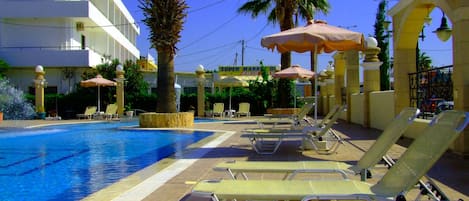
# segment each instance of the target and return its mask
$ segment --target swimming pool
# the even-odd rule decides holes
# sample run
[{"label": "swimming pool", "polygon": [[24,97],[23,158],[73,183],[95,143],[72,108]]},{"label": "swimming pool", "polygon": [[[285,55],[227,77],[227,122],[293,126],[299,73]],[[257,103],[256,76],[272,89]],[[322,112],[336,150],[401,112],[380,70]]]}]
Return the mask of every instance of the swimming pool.
[{"label": "swimming pool", "polygon": [[0,200],[80,200],[88,195],[108,186],[121,179],[183,149],[189,145],[213,134],[213,132],[201,131],[153,130],[122,130],[117,127],[136,125],[136,122],[114,122],[111,123],[75,124],[51,126],[35,129],[14,130],[14,132],[0,133],[0,190]]}]

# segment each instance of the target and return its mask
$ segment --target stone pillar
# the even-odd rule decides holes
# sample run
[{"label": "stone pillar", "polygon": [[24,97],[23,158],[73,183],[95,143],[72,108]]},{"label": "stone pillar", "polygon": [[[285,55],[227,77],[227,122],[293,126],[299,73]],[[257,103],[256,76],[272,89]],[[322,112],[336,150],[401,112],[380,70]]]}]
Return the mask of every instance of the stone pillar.
[{"label": "stone pillar", "polygon": [[346,101],[348,105],[347,110],[347,122],[349,122],[350,124],[351,118],[351,112],[354,108],[351,107],[351,95],[354,94],[360,93],[359,72],[359,60],[358,51],[356,50],[350,50],[344,52],[345,61],[345,65],[347,77],[347,82],[346,86],[347,86],[346,96],[347,100]]},{"label": "stone pillar", "polygon": [[[364,85],[363,83],[364,101],[363,112],[364,116],[363,123],[364,127],[370,127],[370,93],[374,91],[380,91],[380,67],[383,62],[380,62],[377,55],[380,51],[380,47],[377,47],[377,42],[375,38],[369,37],[367,40],[367,47],[365,51],[364,49],[365,58],[362,64],[361,64],[364,69]],[[379,112],[378,110],[374,112]]]},{"label": "stone pillar", "polygon": [[39,116],[39,118],[45,118],[45,114],[44,95],[44,88],[46,87],[47,83],[45,77],[44,79],[45,72],[43,68],[43,66],[39,65],[35,67],[35,77],[34,81],[35,87],[35,103],[36,111]]},{"label": "stone pillar", "polygon": [[197,116],[200,117],[204,117],[205,107],[205,74],[204,67],[201,65],[199,65],[196,70],[197,80]]},{"label": "stone pillar", "polygon": [[342,91],[345,87],[345,63],[344,52],[338,52],[333,56],[335,65],[334,69],[335,79],[335,104],[340,105],[344,104],[343,102],[342,95]]},{"label": "stone pillar", "polygon": [[116,68],[116,76],[117,78],[115,79],[117,83],[116,90],[116,100],[117,108],[118,106],[117,112],[120,117],[122,117],[124,113],[124,80],[125,82],[124,74],[125,74],[123,66],[119,64]]},{"label": "stone pillar", "polygon": [[[451,19],[453,26],[452,36],[453,38],[453,59],[454,63],[453,70],[453,88],[454,110],[469,111],[469,61],[467,53],[469,52],[469,37],[467,37],[469,33],[469,16],[467,13],[469,6],[464,0],[465,5],[458,8],[459,9],[454,12],[465,13],[465,15],[458,15],[459,17],[455,19]],[[463,132],[454,142],[453,146],[451,147],[454,152],[460,155],[464,158],[469,158],[469,127],[466,127]]]},{"label": "stone pillar", "polygon": [[323,114],[327,113],[326,112],[326,105],[325,100],[328,95],[327,92],[328,92],[327,87],[327,85],[324,79],[325,79],[324,77],[320,76],[318,80],[318,87],[320,92],[318,96],[317,95],[318,100],[318,104],[317,109],[318,109],[318,113]]},{"label": "stone pillar", "polygon": [[332,64],[332,61],[330,61],[328,66],[325,72],[327,76],[325,79],[326,85],[327,95],[325,107],[325,114],[328,113],[331,107],[330,103],[331,103],[332,96],[335,96],[335,81],[334,68]]}]

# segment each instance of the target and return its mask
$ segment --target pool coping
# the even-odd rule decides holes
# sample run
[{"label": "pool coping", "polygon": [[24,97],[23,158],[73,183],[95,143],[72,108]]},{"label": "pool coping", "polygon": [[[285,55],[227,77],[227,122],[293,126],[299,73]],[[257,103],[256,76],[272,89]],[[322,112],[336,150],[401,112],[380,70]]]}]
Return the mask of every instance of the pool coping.
[{"label": "pool coping", "polygon": [[182,155],[176,154],[161,160],[143,169],[123,178],[107,187],[93,193],[82,199],[83,201],[92,200],[102,200],[125,201],[142,200],[177,175],[188,168],[212,149],[215,148],[237,132],[232,131],[220,130],[200,129],[178,128],[142,128],[122,127],[119,129],[150,130],[176,130],[199,131],[205,131],[214,132],[214,135],[188,146],[187,148],[192,148],[192,150],[183,152]]}]

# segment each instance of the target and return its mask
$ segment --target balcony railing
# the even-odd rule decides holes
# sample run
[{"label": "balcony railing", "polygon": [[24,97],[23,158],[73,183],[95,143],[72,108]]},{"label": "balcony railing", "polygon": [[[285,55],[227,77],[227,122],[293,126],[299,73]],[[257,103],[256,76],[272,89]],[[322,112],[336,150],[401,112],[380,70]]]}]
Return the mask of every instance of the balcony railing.
[{"label": "balcony railing", "polygon": [[422,111],[419,117],[424,119],[429,118],[445,109],[453,109],[453,85],[452,76],[453,70],[452,66],[446,66],[444,67],[434,68],[427,70],[413,73],[409,73],[409,88],[410,106],[419,108]]}]

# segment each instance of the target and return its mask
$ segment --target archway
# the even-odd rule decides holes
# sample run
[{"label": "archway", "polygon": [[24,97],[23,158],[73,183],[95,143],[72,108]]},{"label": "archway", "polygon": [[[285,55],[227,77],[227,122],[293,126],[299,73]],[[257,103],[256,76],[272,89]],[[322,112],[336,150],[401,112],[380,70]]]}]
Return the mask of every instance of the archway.
[{"label": "archway", "polygon": [[[408,80],[408,74],[416,71],[416,43],[419,38],[419,34],[424,24],[424,19],[430,11],[437,7],[441,9],[452,23],[453,63],[453,90],[454,106],[456,110],[469,111],[469,59],[466,58],[469,51],[469,39],[467,36],[469,33],[469,2],[465,1],[437,0],[411,0],[407,1],[401,1],[392,8],[388,14],[392,16],[393,23],[393,43],[394,65],[395,95],[395,113],[410,105],[410,88]],[[465,157],[469,157],[469,129],[466,128],[464,132],[454,144],[452,150]]]}]

